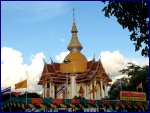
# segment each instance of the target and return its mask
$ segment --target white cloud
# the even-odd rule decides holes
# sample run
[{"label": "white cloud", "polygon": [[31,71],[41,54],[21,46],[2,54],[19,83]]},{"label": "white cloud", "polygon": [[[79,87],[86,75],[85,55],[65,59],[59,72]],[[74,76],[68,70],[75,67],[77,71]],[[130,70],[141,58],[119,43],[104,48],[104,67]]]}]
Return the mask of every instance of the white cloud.
[{"label": "white cloud", "polygon": [[[0,50],[2,51],[1,54],[1,61],[7,63],[11,63],[15,64],[19,63],[23,63],[22,53],[18,51],[14,50],[11,48],[4,47]],[[17,63],[16,61],[17,59]],[[12,60],[13,59],[15,60]]]},{"label": "white cloud", "polygon": [[89,61],[90,61],[94,58],[90,57],[86,59],[88,60]]},{"label": "white cloud", "polygon": [[102,52],[100,53],[101,59],[102,62],[106,72],[109,73],[110,77],[118,76],[120,73],[118,71],[124,68],[126,68],[127,64],[130,60],[126,58],[122,55],[121,54],[119,51],[115,51],[111,53],[112,52],[106,51],[104,52]]},{"label": "white cloud", "polygon": [[145,60],[145,61],[139,63],[140,67],[141,66],[149,65],[149,60]]},{"label": "white cloud", "polygon": [[[27,78],[28,86],[28,91],[32,92],[37,91],[35,92],[40,92],[41,88],[41,87],[37,85],[39,78],[43,69],[43,62],[42,58],[44,58],[45,57],[43,53],[37,53],[36,55],[32,55],[30,58],[31,62],[31,65],[24,64],[22,56],[22,53],[18,51],[11,48],[4,47],[0,50],[2,51],[1,58],[2,63],[1,64],[1,87],[4,88],[11,86],[13,91],[14,89],[14,84],[15,84]],[[22,89],[20,90],[20,89],[17,91],[23,91]]]},{"label": "white cloud", "polygon": [[119,75],[111,78],[112,80],[111,84],[112,83],[114,82],[118,79],[121,79],[123,77],[127,77],[128,79],[128,75]]},{"label": "white cloud", "polygon": [[106,73],[108,73],[113,83],[116,79],[126,76],[127,78],[127,75],[123,75],[120,73],[118,72],[121,70],[127,67],[129,61],[130,62],[135,63],[137,65],[141,64],[141,66],[147,64],[148,64],[148,60],[144,61],[140,63],[136,61],[129,59],[123,56],[120,52],[116,50],[117,51],[112,52],[106,51],[100,53],[101,58],[100,56],[103,65],[105,69]]},{"label": "white cloud", "polygon": [[56,57],[55,57],[58,62],[61,63],[62,63],[64,59],[69,53],[69,51],[65,52],[61,52],[60,54],[56,55]]},{"label": "white cloud", "polygon": [[31,91],[35,91],[40,92],[41,88],[42,87],[37,85],[37,84],[42,73],[43,67],[44,65],[42,57],[43,58],[44,58],[44,54],[42,53],[37,53],[36,55],[32,55],[32,57],[30,57],[31,63],[32,61],[31,65],[27,66],[28,74],[28,80],[30,84],[28,85],[30,86],[28,86]]}]

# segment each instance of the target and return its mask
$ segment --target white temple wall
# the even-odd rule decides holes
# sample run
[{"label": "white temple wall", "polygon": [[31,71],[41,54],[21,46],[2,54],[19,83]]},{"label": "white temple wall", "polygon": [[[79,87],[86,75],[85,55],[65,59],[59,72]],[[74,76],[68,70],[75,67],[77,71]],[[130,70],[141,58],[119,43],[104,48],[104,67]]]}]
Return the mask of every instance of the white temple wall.
[{"label": "white temple wall", "polygon": [[75,76],[71,76],[71,80],[70,91],[70,98],[72,98],[77,95],[77,92],[76,85],[77,87],[76,82],[76,78],[75,80],[76,77]]},{"label": "white temple wall", "polygon": [[43,89],[42,93],[43,91],[42,96],[44,99],[45,95],[45,87],[44,86],[46,85],[43,85],[42,91]]},{"label": "white temple wall", "polygon": [[[94,93],[95,98],[93,99],[97,99],[97,91],[95,92]],[[96,85],[96,79],[94,82],[94,88]],[[97,87],[96,88],[97,90]]]},{"label": "white temple wall", "polygon": [[90,90],[90,85],[87,85],[87,99],[90,99],[91,98],[91,94],[89,94],[89,92],[91,89]]},{"label": "white temple wall", "polygon": [[[90,99],[93,99],[93,94],[92,93],[88,94],[90,95]],[[90,85],[90,90],[88,91],[92,90],[92,82]]]},{"label": "white temple wall", "polygon": [[72,87],[71,89],[71,84],[68,84],[68,97],[70,100],[71,96],[71,91]]},{"label": "white temple wall", "polygon": [[107,93],[106,95],[107,91],[107,87],[105,83],[104,85],[104,97],[106,97]]},{"label": "white temple wall", "polygon": [[52,88],[52,94],[53,94],[52,98],[55,98],[55,87],[53,83]]},{"label": "white temple wall", "polygon": [[80,96],[79,95],[80,84],[77,84],[76,90],[77,88],[76,93],[77,91],[76,96]]},{"label": "white temple wall", "polygon": [[97,91],[96,95],[97,99],[101,99],[100,96],[100,86],[101,85],[97,84],[96,83]]},{"label": "white temple wall", "polygon": [[86,99],[87,92],[86,88],[86,84],[83,85],[84,91],[84,96]]}]

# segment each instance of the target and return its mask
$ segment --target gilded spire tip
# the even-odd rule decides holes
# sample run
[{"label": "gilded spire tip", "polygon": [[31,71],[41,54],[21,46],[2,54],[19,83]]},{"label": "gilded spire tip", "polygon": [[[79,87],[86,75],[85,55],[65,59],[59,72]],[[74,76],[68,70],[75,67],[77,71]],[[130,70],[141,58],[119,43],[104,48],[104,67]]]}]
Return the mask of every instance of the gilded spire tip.
[{"label": "gilded spire tip", "polygon": [[74,14],[75,8],[73,8],[73,22],[75,22],[75,12]]}]

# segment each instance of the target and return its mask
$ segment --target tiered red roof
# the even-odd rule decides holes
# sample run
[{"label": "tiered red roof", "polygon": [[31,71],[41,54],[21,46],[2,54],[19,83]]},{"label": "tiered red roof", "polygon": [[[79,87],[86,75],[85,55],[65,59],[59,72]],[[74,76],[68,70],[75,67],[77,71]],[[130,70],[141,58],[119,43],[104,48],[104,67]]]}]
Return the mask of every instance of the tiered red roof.
[{"label": "tiered red roof", "polygon": [[[76,82],[79,83],[83,82],[87,82],[91,81],[94,77],[101,79],[99,78],[104,78],[109,82],[111,82],[111,80],[107,74],[106,73],[104,69],[100,60],[99,61],[95,61],[94,59],[92,60],[87,62],[87,68],[86,72],[82,73],[76,73],[77,77],[76,78]],[[70,73],[67,74],[61,73],[60,68],[60,63],[51,62],[53,63],[49,64],[45,64],[43,70],[42,75],[39,82],[38,83],[39,85],[43,85],[45,82],[46,81],[52,81],[54,83],[65,83],[66,81],[66,77],[68,74],[68,83],[70,83]]]}]

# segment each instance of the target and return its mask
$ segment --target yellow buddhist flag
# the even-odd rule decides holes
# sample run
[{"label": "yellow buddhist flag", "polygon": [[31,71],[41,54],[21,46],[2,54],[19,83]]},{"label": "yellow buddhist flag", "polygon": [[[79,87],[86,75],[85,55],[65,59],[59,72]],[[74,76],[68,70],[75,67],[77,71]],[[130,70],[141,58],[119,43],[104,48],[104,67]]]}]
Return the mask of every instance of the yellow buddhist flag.
[{"label": "yellow buddhist flag", "polygon": [[26,88],[27,88],[27,79],[25,80],[20,82],[16,84],[15,85],[15,89]]},{"label": "yellow buddhist flag", "polygon": [[89,94],[92,93],[97,92],[97,90],[96,86],[94,87],[90,90]]},{"label": "yellow buddhist flag", "polygon": [[88,94],[92,93],[92,90],[94,89],[91,89]]},{"label": "yellow buddhist flag", "polygon": [[97,92],[97,90],[96,86],[95,86],[92,91],[93,93],[96,92]]},{"label": "yellow buddhist flag", "polygon": [[143,88],[142,85],[142,81],[136,88],[137,91],[139,88]]}]

